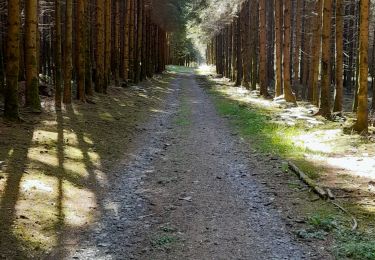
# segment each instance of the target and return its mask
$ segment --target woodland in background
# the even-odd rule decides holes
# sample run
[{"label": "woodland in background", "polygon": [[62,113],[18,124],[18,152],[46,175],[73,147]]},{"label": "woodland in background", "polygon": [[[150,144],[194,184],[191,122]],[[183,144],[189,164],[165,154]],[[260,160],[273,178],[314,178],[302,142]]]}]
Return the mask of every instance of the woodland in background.
[{"label": "woodland in background", "polygon": [[[42,112],[39,94],[55,96],[56,108],[60,108],[62,102],[68,104],[74,99],[90,102],[90,96],[96,92],[104,93],[110,84],[125,86],[129,83],[136,83],[164,70],[166,64],[191,66],[204,61],[199,53],[206,52],[207,63],[216,65],[218,74],[232,79],[237,84],[253,90],[259,87],[261,96],[283,97],[288,102],[294,103],[298,100],[308,100],[321,109],[318,114],[330,119],[344,111],[346,97],[350,97],[352,110],[357,113],[358,120],[353,129],[364,133],[368,130],[369,105],[368,98],[375,95],[374,80],[368,81],[368,76],[375,79],[375,36],[371,40],[369,31],[375,31],[375,27],[370,21],[373,16],[369,0],[257,0],[253,1],[235,0],[116,0],[63,0],[50,0],[11,1],[0,0],[0,92],[4,97],[4,116],[9,120],[19,120],[19,107],[25,106],[32,112]],[[375,98],[372,99],[371,111],[375,111]],[[203,42],[204,48],[198,49]]]},{"label": "woodland in background", "polygon": [[[63,0],[29,0],[25,1],[17,0],[0,0],[0,92],[4,97],[4,115],[7,120],[20,120],[19,109],[24,106],[31,112],[39,113],[42,111],[40,95],[54,96],[56,109],[60,109],[62,103],[69,104],[75,99],[85,102],[90,102],[90,97],[95,93],[105,93],[109,85],[114,84],[126,87],[130,83],[135,84],[152,75],[164,71],[169,56],[168,37],[167,30],[172,30],[177,23],[178,11],[175,5],[166,8],[168,1],[134,0],[121,1],[109,0]],[[175,11],[175,15],[160,19],[160,11]]]},{"label": "woodland in background", "polygon": [[[207,45],[207,60],[209,64],[215,64],[218,74],[231,79],[237,84],[255,91],[259,84],[260,94],[267,99],[272,96],[276,98],[283,97],[288,102],[296,103],[296,100],[308,100],[320,108],[318,114],[330,119],[344,111],[344,96],[351,96],[353,112],[357,112],[357,122],[352,128],[362,133],[368,132],[368,97],[373,96],[371,110],[375,111],[375,37],[369,42],[370,19],[374,16],[370,8],[370,0],[273,0],[235,1],[231,4],[227,1],[214,1],[206,1],[200,7],[206,11],[204,15],[200,17],[203,22],[201,26],[207,35],[211,35]],[[368,78],[370,74],[372,94],[368,94]],[[208,14],[214,10],[219,10],[217,15],[211,18]],[[221,7],[218,2],[227,2]],[[274,93],[270,94],[269,89],[274,89]],[[371,25],[371,31],[375,31],[375,27]]]}]

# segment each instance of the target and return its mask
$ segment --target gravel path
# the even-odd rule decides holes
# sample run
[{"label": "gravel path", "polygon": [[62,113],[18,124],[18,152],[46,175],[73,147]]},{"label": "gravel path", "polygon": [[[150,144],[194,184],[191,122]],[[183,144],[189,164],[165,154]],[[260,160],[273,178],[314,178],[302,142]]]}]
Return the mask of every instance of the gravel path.
[{"label": "gravel path", "polygon": [[67,259],[323,259],[315,250],[297,241],[287,229],[278,210],[271,206],[273,198],[264,193],[268,189],[253,176],[263,173],[262,166],[256,157],[252,157],[247,144],[231,130],[226,119],[218,116],[208,94],[198,85],[193,74],[179,74],[171,84],[172,91],[166,101],[164,110],[148,124],[143,127],[141,135],[132,145],[115,174],[119,177],[102,203],[104,211],[100,220],[92,229],[83,234],[79,245],[58,250],[50,259],[62,258]]}]

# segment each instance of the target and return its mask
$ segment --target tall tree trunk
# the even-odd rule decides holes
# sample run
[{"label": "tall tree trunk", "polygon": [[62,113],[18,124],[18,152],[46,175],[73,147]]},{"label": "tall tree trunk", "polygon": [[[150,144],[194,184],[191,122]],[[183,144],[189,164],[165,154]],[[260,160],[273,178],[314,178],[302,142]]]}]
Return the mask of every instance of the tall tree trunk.
[{"label": "tall tree trunk", "polygon": [[104,93],[105,83],[104,79],[105,49],[105,40],[104,17],[104,10],[105,8],[104,1],[97,0],[96,3],[96,58],[96,62],[95,85],[95,90],[100,93]]},{"label": "tall tree trunk", "polygon": [[87,101],[86,100],[85,91],[85,39],[86,32],[85,27],[85,0],[78,0],[77,4],[76,21],[77,36],[76,37],[76,60],[77,90],[77,99],[83,102]]},{"label": "tall tree trunk", "polygon": [[257,32],[258,28],[258,12],[253,10],[259,10],[258,6],[258,2],[257,0],[255,1],[251,1],[250,4],[250,13],[251,13],[250,17],[251,37],[251,52],[251,90],[256,90],[257,82],[257,68],[258,64],[257,59],[257,43],[258,34],[253,32]]},{"label": "tall tree trunk", "polygon": [[343,0],[336,0],[336,57],[336,64],[335,79],[336,83],[335,94],[334,105],[333,112],[342,112],[343,108],[343,83],[344,65],[343,54],[344,50],[343,48],[344,22],[343,18],[344,14],[344,5]]},{"label": "tall tree trunk", "polygon": [[309,80],[310,72],[309,68],[311,64],[311,60],[312,40],[311,34],[312,30],[312,23],[314,19],[309,15],[312,9],[312,4],[304,1],[303,14],[303,40],[301,44],[302,49],[301,56],[301,83],[303,86],[301,95],[303,99],[306,99],[307,95],[309,91],[309,85],[310,87]]},{"label": "tall tree trunk", "polygon": [[241,47],[242,65],[243,69],[242,76],[242,81],[241,85],[246,88],[249,89],[250,73],[249,67],[250,57],[249,53],[250,49],[249,38],[249,1],[247,1],[244,5],[242,9],[241,24]]},{"label": "tall tree trunk", "polygon": [[[134,80],[134,71],[135,53],[135,31],[136,33],[135,26],[136,28],[135,19],[136,18],[135,11],[136,1],[134,0],[128,0],[131,2],[130,17],[129,16],[130,21],[129,25],[130,29],[129,36],[129,79]],[[157,40],[157,33],[155,36],[155,40]]]},{"label": "tall tree trunk", "polygon": [[236,63],[237,61],[236,68],[237,66],[236,75],[236,80],[235,84],[236,86],[240,86],[241,85],[242,77],[242,66],[241,47],[241,38],[240,23],[240,19],[238,18],[236,18],[237,22],[236,23],[236,45],[237,43],[236,50]]},{"label": "tall tree trunk", "polygon": [[309,76],[310,77],[309,82],[309,87],[308,100],[313,102],[314,105],[318,106],[319,104],[318,86],[319,74],[319,62],[321,51],[321,41],[322,19],[322,10],[323,0],[317,0],[315,8],[316,17],[314,20],[313,24],[315,27],[313,32],[312,47],[311,56],[312,54]]},{"label": "tall tree trunk", "polygon": [[120,19],[121,15],[120,14],[121,10],[120,9],[121,5],[120,4],[120,0],[114,0],[115,2],[115,29],[114,33],[115,37],[114,42],[114,69],[115,85],[117,86],[119,85],[120,69],[120,52],[121,54],[120,47]]},{"label": "tall tree trunk", "polygon": [[130,28],[131,8],[131,1],[133,0],[127,0],[126,3],[126,12],[125,21],[124,44],[124,80],[127,81],[129,80],[129,65],[130,45],[129,47],[130,41],[129,42],[130,36]]},{"label": "tall tree trunk", "polygon": [[266,21],[266,0],[260,0],[259,3],[259,28],[260,32],[259,39],[259,45],[260,49],[259,56],[259,69],[260,89],[260,93],[263,97],[268,98],[269,96],[268,92],[267,71],[267,43],[266,38],[267,40]]},{"label": "tall tree trunk", "polygon": [[93,25],[91,4],[89,1],[85,1],[85,23],[84,21],[85,27],[85,42],[84,46],[85,52],[85,94],[89,96],[93,96],[93,79],[92,75],[93,63],[93,45],[92,47],[93,42],[92,31]]},{"label": "tall tree trunk", "polygon": [[275,97],[281,96],[282,94],[282,89],[283,85],[282,80],[282,48],[283,44],[282,37],[282,33],[283,19],[282,12],[283,2],[280,0],[275,0],[275,5],[274,3],[275,9],[275,67],[276,71],[275,92]]},{"label": "tall tree trunk", "polygon": [[287,102],[290,102],[296,104],[296,98],[293,92],[292,91],[291,85],[290,66],[291,64],[290,59],[291,55],[290,53],[291,47],[290,49],[291,43],[291,1],[293,0],[284,0],[284,29],[283,52],[283,85],[284,97]]},{"label": "tall tree trunk", "polygon": [[134,82],[137,84],[141,79],[141,69],[142,51],[143,31],[143,0],[138,0],[137,17],[137,46],[136,53],[135,72],[135,78]]},{"label": "tall tree trunk", "polygon": [[297,3],[295,17],[296,17],[295,28],[295,47],[293,65],[293,74],[294,72],[293,81],[294,90],[297,98],[299,96],[300,76],[300,56],[301,52],[302,26],[301,27],[302,22],[303,12],[302,13],[303,7],[302,9],[303,1],[305,0],[296,0]]},{"label": "tall tree trunk", "polygon": [[323,16],[322,39],[322,47],[321,70],[321,90],[320,105],[319,114],[326,118],[331,119],[330,91],[330,57],[331,51],[330,44],[331,40],[330,36],[331,34],[332,4],[332,0],[324,0],[323,11]]},{"label": "tall tree trunk", "polygon": [[4,117],[9,120],[16,121],[20,120],[19,119],[18,88],[19,65],[20,55],[20,0],[8,0],[8,31],[7,36],[6,67],[6,75],[5,98]]},{"label": "tall tree trunk", "polygon": [[359,66],[358,89],[358,100],[357,117],[357,121],[354,126],[355,130],[360,133],[367,133],[368,129],[368,54],[369,32],[369,0],[360,0],[360,26],[359,49]]},{"label": "tall tree trunk", "polygon": [[61,25],[61,1],[59,0],[55,0],[55,24],[54,33],[55,44],[54,48],[55,58],[55,85],[56,89],[55,96],[55,105],[57,110],[61,109],[62,93],[62,56]]},{"label": "tall tree trunk", "polygon": [[38,62],[37,42],[38,30],[38,0],[27,0],[25,7],[26,12],[25,23],[25,54],[26,76],[26,106],[30,108],[34,112],[41,112],[41,106],[39,94]]},{"label": "tall tree trunk", "polygon": [[105,78],[104,93],[108,92],[107,91],[107,88],[110,83],[111,77],[111,0],[105,0]]},{"label": "tall tree trunk", "polygon": [[73,23],[72,25],[73,19],[72,21],[73,15],[73,0],[66,0],[66,6],[65,29],[65,35],[64,58],[64,93],[63,102],[66,104],[70,104],[72,99],[72,93],[71,95],[72,90],[71,86],[72,76],[72,43]]}]

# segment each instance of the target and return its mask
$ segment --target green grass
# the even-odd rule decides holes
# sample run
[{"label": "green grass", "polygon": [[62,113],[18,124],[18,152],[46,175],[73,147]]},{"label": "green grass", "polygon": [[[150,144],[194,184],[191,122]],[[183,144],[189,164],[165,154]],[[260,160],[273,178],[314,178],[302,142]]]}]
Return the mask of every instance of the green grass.
[{"label": "green grass", "polygon": [[161,248],[168,247],[173,244],[177,242],[177,238],[175,236],[167,235],[159,235],[161,236],[154,237],[151,242],[151,245],[154,247]]},{"label": "green grass", "polygon": [[180,126],[189,126],[191,123],[190,117],[191,115],[191,109],[186,99],[187,98],[183,96],[181,101],[181,105],[176,118],[175,121],[176,124]]},{"label": "green grass", "polygon": [[268,115],[264,112],[254,108],[241,105],[238,101],[232,101],[220,95],[220,93],[214,91],[216,97],[215,102],[217,108],[220,114],[228,117],[232,120],[234,124],[239,130],[242,135],[249,137],[254,141],[254,147],[261,152],[283,155],[290,155],[291,153],[298,154],[304,151],[302,149],[294,147],[289,137],[300,134],[298,127],[288,127],[279,125],[275,123],[271,123]]},{"label": "green grass", "polygon": [[195,68],[190,67],[178,66],[173,65],[169,65],[168,67],[167,65],[167,71],[172,72],[170,73],[174,73],[189,74],[194,73]]},{"label": "green grass", "polygon": [[304,159],[304,154],[309,151],[300,146],[295,146],[291,138],[302,134],[302,127],[298,125],[292,126],[286,126],[271,122],[269,112],[261,109],[242,104],[241,102],[227,98],[220,92],[213,89],[209,92],[213,95],[216,107],[220,114],[229,118],[233,124],[239,131],[241,135],[247,138],[255,149],[262,153],[276,154],[292,160],[297,163],[302,170],[312,178],[317,178],[319,175],[320,168],[305,160]]},{"label": "green grass", "polygon": [[[304,148],[293,143],[293,137],[305,134],[308,130],[302,125],[286,126],[272,122],[270,114],[272,111],[242,103],[227,96],[221,91],[211,87],[208,92],[212,95],[216,108],[221,115],[227,117],[243,137],[249,141],[254,149],[261,153],[276,154],[286,159],[292,160],[303,171],[312,178],[318,178],[320,174],[324,170],[322,166],[307,161],[304,155],[309,154],[322,155],[318,152],[315,152]],[[319,203],[318,207],[307,204],[303,209],[306,213],[310,212],[307,223],[307,227],[296,232],[299,237],[306,239],[315,239],[326,240],[329,236],[335,239],[334,247],[332,250],[337,259],[375,259],[375,232],[351,231],[350,218],[338,211],[328,203]],[[330,123],[329,126],[324,125],[318,127],[330,129],[332,126]],[[281,165],[284,172],[288,171],[287,165]],[[350,205],[346,205],[346,207],[356,212]],[[208,86],[213,82],[206,81]]]},{"label": "green grass", "polygon": [[298,236],[305,239],[314,238],[324,240],[330,235],[334,237],[336,244],[333,249],[333,252],[337,259],[346,259],[371,260],[375,259],[375,242],[373,234],[369,231],[365,232],[357,231],[352,231],[344,216],[330,213],[322,211],[309,217],[308,220],[309,228],[297,231]]}]

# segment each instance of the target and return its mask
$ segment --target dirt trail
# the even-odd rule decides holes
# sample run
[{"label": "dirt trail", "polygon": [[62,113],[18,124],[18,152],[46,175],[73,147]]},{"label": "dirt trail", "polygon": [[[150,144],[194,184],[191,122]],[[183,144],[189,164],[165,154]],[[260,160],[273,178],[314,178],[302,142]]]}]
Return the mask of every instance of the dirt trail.
[{"label": "dirt trail", "polygon": [[[288,229],[279,211],[272,204],[274,198],[267,193],[267,187],[254,176],[265,173],[261,163],[251,153],[248,145],[230,129],[227,120],[218,116],[208,94],[198,85],[194,74],[178,74],[171,85],[172,91],[166,101],[164,110],[151,122],[144,126],[143,132],[132,145],[116,173],[117,177],[110,192],[102,204],[105,210],[99,222],[81,238],[81,242],[77,245],[65,246],[49,258],[82,259],[328,259],[327,255],[321,255],[316,249],[298,241]],[[280,171],[277,167],[273,171]]]}]

